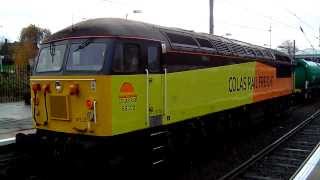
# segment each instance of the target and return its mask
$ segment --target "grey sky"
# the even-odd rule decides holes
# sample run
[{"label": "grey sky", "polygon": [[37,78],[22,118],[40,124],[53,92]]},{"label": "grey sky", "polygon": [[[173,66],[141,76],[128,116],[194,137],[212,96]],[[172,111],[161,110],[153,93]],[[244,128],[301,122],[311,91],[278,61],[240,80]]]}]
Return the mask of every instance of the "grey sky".
[{"label": "grey sky", "polygon": [[[48,28],[53,32],[80,21],[85,19],[101,17],[117,17],[124,18],[128,13],[128,19],[138,20],[170,27],[178,27],[199,32],[208,32],[208,6],[209,0],[113,0],[29,0],[1,0],[0,13],[0,35],[8,36],[11,41],[18,40],[20,29],[32,23],[44,28]],[[299,49],[310,48],[310,45],[301,31],[299,27],[301,26],[314,47],[318,47],[320,41],[315,37],[319,37],[320,14],[318,12],[320,1],[312,0],[306,0],[302,1],[294,0],[215,0],[215,34],[219,35],[232,34],[229,38],[233,38],[263,46],[268,46],[270,34],[268,30],[271,23],[272,48],[274,48],[285,40],[296,40]],[[132,11],[136,9],[143,10],[142,14],[133,14]]]}]

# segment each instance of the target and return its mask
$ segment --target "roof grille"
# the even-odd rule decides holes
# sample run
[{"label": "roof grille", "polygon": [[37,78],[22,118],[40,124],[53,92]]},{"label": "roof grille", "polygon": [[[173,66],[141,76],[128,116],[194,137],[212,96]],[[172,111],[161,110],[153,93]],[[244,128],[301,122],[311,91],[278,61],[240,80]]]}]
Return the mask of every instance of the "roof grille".
[{"label": "roof grille", "polygon": [[179,34],[166,32],[166,34],[170,40],[171,42],[172,43],[184,45],[197,46],[198,46],[197,42],[191,37],[186,35],[181,35]]},{"label": "roof grille", "polygon": [[244,46],[237,45],[239,44],[231,43],[229,45],[232,49],[233,53],[240,56],[246,56],[247,54],[246,50],[242,47]]},{"label": "roof grille", "polygon": [[268,50],[263,50],[263,51],[267,57],[271,58],[272,60],[274,57],[270,51]]},{"label": "roof grille", "polygon": [[261,50],[259,49],[255,49],[255,51],[258,57],[265,57],[265,56]]},{"label": "roof grille", "polygon": [[231,52],[229,48],[226,43],[224,43],[220,41],[215,40],[211,40],[214,45],[216,48],[218,52],[225,54],[231,54]]}]

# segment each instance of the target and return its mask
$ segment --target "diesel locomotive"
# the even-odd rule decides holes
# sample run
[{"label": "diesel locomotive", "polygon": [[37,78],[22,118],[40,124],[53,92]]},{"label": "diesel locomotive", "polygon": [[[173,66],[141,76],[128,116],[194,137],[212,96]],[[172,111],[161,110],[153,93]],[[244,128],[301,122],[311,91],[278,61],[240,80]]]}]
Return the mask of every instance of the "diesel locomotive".
[{"label": "diesel locomotive", "polygon": [[[46,39],[41,45],[31,80],[32,109],[34,124],[37,131],[36,136],[43,141],[60,144],[66,144],[72,142],[88,147],[104,144],[105,149],[111,150],[115,144],[120,144],[122,148],[128,142],[129,146],[122,151],[130,151],[136,147],[142,147],[144,143],[152,141],[150,137],[166,137],[177,132],[185,132],[186,126],[197,127],[208,130],[207,125],[239,112],[261,112],[266,114],[287,109],[290,99],[295,92],[294,83],[294,64],[292,59],[285,54],[278,51],[235,40],[217,36],[174,28],[170,28],[141,22],[112,18],[101,18],[80,22],[55,33]],[[160,163],[163,159],[153,160],[154,164]],[[159,144],[158,149],[165,147]]]}]

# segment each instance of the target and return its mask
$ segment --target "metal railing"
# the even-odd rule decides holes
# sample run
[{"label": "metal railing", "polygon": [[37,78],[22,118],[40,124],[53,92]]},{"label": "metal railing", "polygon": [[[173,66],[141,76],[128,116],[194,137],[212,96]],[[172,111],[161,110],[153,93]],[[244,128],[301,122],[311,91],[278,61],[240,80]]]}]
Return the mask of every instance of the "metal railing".
[{"label": "metal railing", "polygon": [[0,70],[0,103],[9,102],[13,102],[20,101],[24,100],[25,102],[29,101],[30,97],[30,92],[29,81],[31,72],[30,71],[30,67],[27,65],[6,65],[8,66],[3,66]]}]

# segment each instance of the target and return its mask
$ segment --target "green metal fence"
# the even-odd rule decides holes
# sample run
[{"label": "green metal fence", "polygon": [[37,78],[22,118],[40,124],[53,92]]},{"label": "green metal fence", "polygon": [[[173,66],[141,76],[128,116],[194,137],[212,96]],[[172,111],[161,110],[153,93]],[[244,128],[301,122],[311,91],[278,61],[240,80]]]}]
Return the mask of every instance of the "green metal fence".
[{"label": "green metal fence", "polygon": [[0,70],[0,103],[7,102],[24,101],[28,102],[30,98],[30,89],[29,85],[30,73],[30,67],[27,65],[11,65],[9,66],[3,66]]}]

